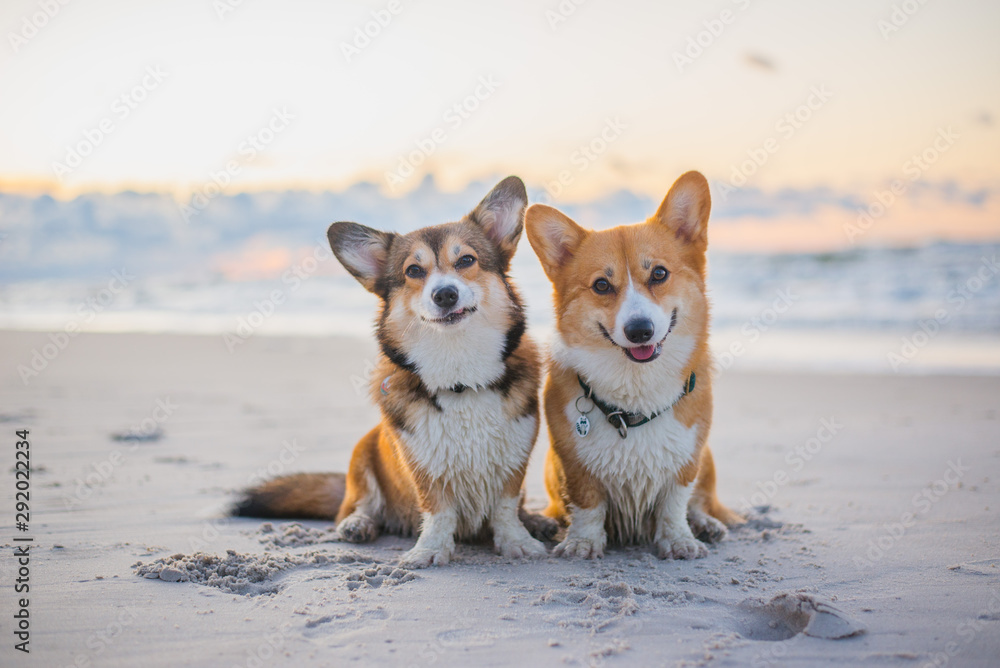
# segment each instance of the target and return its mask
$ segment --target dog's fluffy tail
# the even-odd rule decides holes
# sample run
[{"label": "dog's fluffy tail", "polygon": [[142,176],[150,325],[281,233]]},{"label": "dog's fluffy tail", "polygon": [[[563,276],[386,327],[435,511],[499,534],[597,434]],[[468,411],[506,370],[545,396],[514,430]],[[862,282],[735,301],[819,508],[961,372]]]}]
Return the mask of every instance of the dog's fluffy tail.
[{"label": "dog's fluffy tail", "polygon": [[346,476],[342,473],[298,473],[273,479],[244,491],[232,508],[232,514],[237,516],[284,519],[314,519],[335,520],[345,494]]}]

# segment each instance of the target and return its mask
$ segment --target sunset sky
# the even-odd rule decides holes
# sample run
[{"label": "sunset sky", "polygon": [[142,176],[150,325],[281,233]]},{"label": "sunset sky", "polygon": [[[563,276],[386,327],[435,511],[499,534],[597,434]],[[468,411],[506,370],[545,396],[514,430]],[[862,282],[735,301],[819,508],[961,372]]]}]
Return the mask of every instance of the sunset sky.
[{"label": "sunset sky", "polygon": [[559,201],[584,201],[624,188],[657,199],[683,170],[700,169],[714,184],[717,206],[725,205],[731,186],[770,194],[830,192],[852,203],[762,218],[749,211],[728,233],[733,246],[757,238],[763,224],[770,238],[793,234],[801,245],[844,244],[846,225],[897,179],[903,186],[876,234],[994,238],[1000,234],[1000,3],[988,0],[941,2],[848,0],[840,3],[734,0],[703,3],[611,1],[471,3],[445,0],[348,2],[277,0],[73,1],[46,18],[38,1],[5,1],[0,8],[4,42],[0,49],[0,191],[72,195],[88,191],[167,191],[187,197],[204,189],[215,173],[228,194],[245,190],[342,189],[359,181],[377,182],[386,196],[403,196],[431,173],[441,188],[455,191],[474,181],[515,173]]}]

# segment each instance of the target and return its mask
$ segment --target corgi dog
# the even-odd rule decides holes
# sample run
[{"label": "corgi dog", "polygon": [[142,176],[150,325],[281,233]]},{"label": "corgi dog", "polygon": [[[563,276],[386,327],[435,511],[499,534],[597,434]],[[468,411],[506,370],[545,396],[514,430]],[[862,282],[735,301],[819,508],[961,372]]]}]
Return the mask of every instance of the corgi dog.
[{"label": "corgi dog", "polygon": [[373,541],[382,531],[419,536],[414,546],[401,561],[410,567],[447,564],[453,555],[456,539],[472,539],[491,529],[496,551],[509,558],[545,556],[545,545],[528,533],[522,519],[544,538],[556,533],[555,521],[523,512],[521,491],[527,465],[538,432],[541,365],[537,346],[527,335],[523,304],[507,273],[522,232],[527,195],[521,179],[511,176],[500,182],[472,212],[459,221],[420,229],[405,235],[381,231],[350,222],[333,223],[327,233],[333,252],[347,271],[381,300],[376,329],[380,352],[370,393],[383,418],[354,448],[346,478],[335,474],[301,474],[276,479],[249,491],[235,509],[237,514],[261,517],[335,517],[340,539],[353,542]]},{"label": "corgi dog", "polygon": [[545,482],[550,502],[544,514],[569,527],[564,538],[553,551],[558,556],[601,557],[609,539],[616,544],[654,543],[659,558],[694,559],[708,554],[703,540],[718,541],[741,519],[716,498],[714,462],[707,441],[712,419],[712,366],[708,344],[709,308],[705,286],[707,227],[711,205],[708,183],[699,172],[687,172],[674,183],[656,213],[644,223],[597,231],[586,230],[555,208],[535,203],[526,213],[527,236],[554,288],[556,327],[543,399],[551,444],[546,460]]}]

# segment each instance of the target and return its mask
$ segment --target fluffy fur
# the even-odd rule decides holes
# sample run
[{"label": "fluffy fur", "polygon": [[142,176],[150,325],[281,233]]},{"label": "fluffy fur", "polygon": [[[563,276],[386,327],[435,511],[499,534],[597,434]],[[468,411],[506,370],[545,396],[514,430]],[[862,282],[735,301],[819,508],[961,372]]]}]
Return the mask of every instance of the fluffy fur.
[{"label": "fluffy fur", "polygon": [[[420,533],[416,544],[402,560],[413,567],[449,563],[457,539],[468,539],[491,533],[497,552],[509,557],[544,556],[545,546],[527,532],[523,519],[541,536],[550,537],[557,527],[553,521],[525,513],[520,503],[523,478],[539,426],[540,359],[535,344],[525,334],[525,320],[520,297],[508,278],[510,261],[522,232],[527,197],[522,182],[511,176],[498,184],[470,214],[458,222],[424,228],[406,235],[383,232],[352,223],[333,223],[328,234],[332,249],[347,270],[382,301],[376,329],[381,351],[370,393],[384,419],[355,446],[336,516],[341,539],[358,542],[372,540],[384,531],[406,534]],[[280,478],[248,492],[244,505],[274,517],[273,509],[291,510],[293,487]],[[318,493],[297,498],[300,515],[331,507],[332,498],[321,493],[326,487],[312,480],[307,488]]]},{"label": "fluffy fur", "polygon": [[[598,231],[585,230],[556,209],[536,204],[529,208],[526,217],[527,236],[553,285],[557,328],[544,396],[551,447],[546,460],[546,486],[551,500],[545,514],[569,526],[565,539],[554,551],[564,556],[600,557],[609,539],[618,544],[654,542],[661,558],[698,558],[708,553],[696,535],[713,542],[725,535],[726,527],[742,520],[716,499],[714,462],[707,442],[712,416],[711,360],[708,345],[709,314],[705,288],[705,258],[710,201],[708,185],[701,173],[689,172],[678,178],[656,213],[644,223]],[[595,406],[588,414],[591,430],[583,437],[574,430],[574,422],[589,405],[578,380],[583,379],[601,400],[631,413],[657,416],[645,424],[630,428],[625,439]],[[693,371],[697,377],[694,392],[684,395],[685,385]]]}]

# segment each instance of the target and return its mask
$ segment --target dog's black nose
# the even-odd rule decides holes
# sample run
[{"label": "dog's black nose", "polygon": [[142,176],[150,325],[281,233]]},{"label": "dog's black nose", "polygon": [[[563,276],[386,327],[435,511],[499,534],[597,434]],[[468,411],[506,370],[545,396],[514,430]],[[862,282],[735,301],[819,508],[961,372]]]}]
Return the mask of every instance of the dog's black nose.
[{"label": "dog's black nose", "polygon": [[647,343],[654,335],[654,326],[650,319],[634,319],[627,322],[624,327],[624,333],[627,339],[632,343],[643,344]]},{"label": "dog's black nose", "polygon": [[450,285],[437,288],[432,294],[432,299],[437,306],[443,309],[447,309],[452,307],[458,302],[458,292],[456,288]]}]

